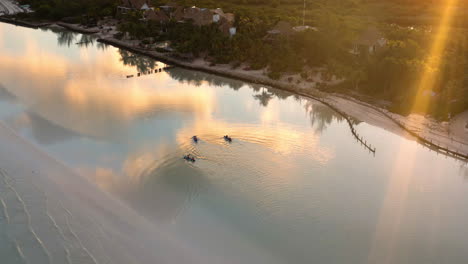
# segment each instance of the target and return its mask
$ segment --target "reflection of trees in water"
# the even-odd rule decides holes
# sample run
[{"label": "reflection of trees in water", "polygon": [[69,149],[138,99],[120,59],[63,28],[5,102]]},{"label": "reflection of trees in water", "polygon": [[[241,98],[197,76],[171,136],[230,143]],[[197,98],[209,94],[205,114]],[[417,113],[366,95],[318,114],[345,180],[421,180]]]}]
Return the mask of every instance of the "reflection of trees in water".
[{"label": "reflection of trees in water", "polygon": [[80,47],[85,47],[92,46],[94,45],[95,37],[88,35],[82,34],[79,39],[77,43],[76,44]]},{"label": "reflection of trees in water", "polygon": [[320,103],[311,101],[312,100],[307,100],[304,106],[305,109],[310,118],[311,126],[315,127],[316,131],[322,133],[328,126],[330,124],[335,120],[341,122],[344,118],[331,109],[327,106]]},{"label": "reflection of trees in water", "polygon": [[258,100],[262,106],[267,107],[270,100],[274,98],[274,95],[271,93],[267,91],[266,92],[264,88],[260,94],[253,95],[254,99]]},{"label": "reflection of trees in water", "polygon": [[98,41],[96,45],[97,49],[98,49],[102,51],[106,50],[109,46],[109,45],[99,42]]},{"label": "reflection of trees in water", "polygon": [[[180,68],[174,68],[167,71],[173,79],[183,82],[187,82],[193,85],[199,86],[202,82],[207,81],[210,85],[221,86],[226,86],[237,91],[243,86],[247,86],[257,93],[253,95],[254,99],[259,101],[262,106],[267,107],[270,101],[275,98],[282,100],[289,98],[292,94],[297,103],[301,103],[305,99],[300,96],[293,94],[287,91],[282,90],[255,84],[247,84],[242,81],[235,80],[211,74],[207,74],[202,72],[187,70]],[[327,106],[319,103],[314,102],[309,99],[306,99],[305,109],[310,118],[312,127],[316,127],[316,131],[323,132],[333,120],[342,121],[343,117],[339,115]],[[357,120],[353,120],[353,123],[357,123]]]},{"label": "reflection of trees in water", "polygon": [[244,86],[251,88],[255,92],[262,92],[253,96],[257,100],[259,100],[260,104],[264,106],[268,106],[269,101],[275,97],[281,99],[285,99],[292,95],[290,92],[285,91],[264,86],[256,84],[252,84],[246,83],[242,81],[206,73],[197,71],[182,69],[184,68],[172,68],[167,71],[172,78],[178,81],[182,82],[186,82],[196,86],[200,86],[203,82],[207,82],[211,85],[216,86],[225,86],[237,91]]},{"label": "reflection of trees in water", "polygon": [[65,46],[69,47],[73,44],[76,43],[76,39],[78,34],[75,33],[70,31],[58,31],[54,32],[57,34],[57,39],[59,46]]},{"label": "reflection of trees in water", "polygon": [[260,90],[263,91],[259,94],[253,95],[254,99],[259,100],[260,104],[265,107],[267,107],[270,100],[274,98],[275,97],[281,100],[285,100],[286,99],[292,95],[292,93],[285,91],[269,87],[265,87],[257,85],[253,85],[249,87],[252,88],[255,92],[259,92]]},{"label": "reflection of trees in water", "polygon": [[137,68],[138,72],[143,73],[147,72],[150,70],[154,69],[157,65],[156,61],[150,58],[138,55],[134,53],[121,49],[118,50],[118,51],[121,57],[120,61],[123,62],[124,65],[128,66],[132,66]]},{"label": "reflection of trees in water", "polygon": [[181,82],[186,82],[196,86],[200,86],[203,82],[207,82],[211,85],[218,86],[227,86],[232,89],[238,91],[242,86],[246,85],[244,82],[215,75],[191,70],[188,70],[176,67],[177,68],[168,69],[167,71],[170,76],[174,79]]},{"label": "reflection of trees in water", "polygon": [[[250,87],[250,89],[251,87],[253,91],[258,92],[263,88],[266,88],[258,85],[254,85]],[[268,91],[268,88],[267,89]]]},{"label": "reflection of trees in water", "polygon": [[[178,81],[187,82],[198,87],[203,82],[207,82],[211,85],[220,86],[226,86],[236,91],[245,85],[258,94],[253,94],[254,99],[259,101],[262,106],[267,107],[269,103],[272,99],[277,98],[281,100],[284,100],[292,96],[299,104],[306,100],[304,107],[310,118],[311,126],[316,128],[317,132],[323,132],[334,120],[341,122],[344,118],[327,106],[317,102],[315,102],[310,99],[306,99],[300,96],[287,91],[255,84],[247,84],[242,81],[235,80],[211,74],[179,68],[174,68],[167,71],[172,78]],[[352,123],[357,124],[361,121],[351,118]]]},{"label": "reflection of trees in water", "polygon": [[[96,39],[96,37],[91,35],[77,33],[67,30],[59,28],[50,28],[46,30],[49,30],[57,35],[57,39],[59,47],[60,46],[65,46],[70,47],[70,46],[75,44],[79,46],[80,47],[86,47],[93,46]],[[98,48],[103,49],[105,49],[104,45],[100,43],[99,42],[98,47]]]},{"label": "reflection of trees in water", "polygon": [[293,94],[287,91],[271,88],[268,87],[267,90],[278,98],[284,100],[288,98]]}]

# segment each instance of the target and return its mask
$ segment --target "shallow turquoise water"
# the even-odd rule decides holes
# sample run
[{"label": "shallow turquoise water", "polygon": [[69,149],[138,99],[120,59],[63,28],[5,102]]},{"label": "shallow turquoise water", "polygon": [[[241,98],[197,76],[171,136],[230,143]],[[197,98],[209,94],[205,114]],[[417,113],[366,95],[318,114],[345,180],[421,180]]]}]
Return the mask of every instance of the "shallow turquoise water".
[{"label": "shallow turquoise water", "polygon": [[[464,234],[468,212],[468,169],[466,164],[434,153],[412,141],[357,120],[356,130],[378,149],[374,156],[355,141],[345,121],[324,105],[286,92],[202,73],[175,68],[136,77],[138,72],[146,72],[165,67],[162,63],[93,42],[85,46],[76,45],[83,36],[61,31],[33,30],[0,24],[0,119],[22,136],[97,185],[126,203],[138,213],[182,240],[202,254],[216,256],[230,263],[462,263],[468,260],[468,239]],[[0,255],[8,253],[11,263],[22,263],[14,251],[4,248]],[[4,240],[29,235],[20,230],[13,232],[6,230]],[[0,194],[6,205],[14,200],[3,184]],[[52,252],[50,257],[33,263],[60,263]],[[189,153],[197,157],[194,164],[183,161],[182,156]],[[31,194],[33,190],[19,180],[18,190]],[[26,247],[24,259],[40,254]],[[230,145],[221,138],[228,133],[234,140]],[[197,145],[189,138],[197,134],[201,140]],[[5,226],[6,217],[1,213],[0,224]],[[45,245],[49,252],[59,245]],[[47,227],[40,232],[47,237]]]}]

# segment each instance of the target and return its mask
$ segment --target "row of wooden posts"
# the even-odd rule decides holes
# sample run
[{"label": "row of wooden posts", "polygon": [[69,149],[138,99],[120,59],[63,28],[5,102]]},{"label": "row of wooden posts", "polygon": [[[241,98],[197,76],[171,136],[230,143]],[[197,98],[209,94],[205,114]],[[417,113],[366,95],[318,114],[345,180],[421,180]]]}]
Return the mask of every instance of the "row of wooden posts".
[{"label": "row of wooden posts", "polygon": [[[405,129],[408,133],[416,137],[417,140],[424,146],[432,150],[435,150],[436,152],[440,152],[452,157],[463,160],[463,161],[468,162],[468,153],[464,154],[455,149],[451,150],[448,146],[444,147],[435,143],[431,140],[425,138],[419,135],[415,132],[408,129],[406,127],[403,123],[397,120],[391,119],[395,122],[401,127]],[[462,143],[461,143],[460,145],[466,145]],[[451,139],[452,141],[453,143],[453,139]]]},{"label": "row of wooden posts", "polygon": [[[459,150],[451,150],[448,146],[444,147],[435,143],[430,140],[423,137],[422,136],[406,127],[406,125],[394,118],[386,112],[375,106],[366,103],[366,106],[371,108],[387,117],[393,122],[411,135],[415,137],[418,142],[422,143],[422,146],[428,147],[431,150],[442,153],[447,156],[452,157],[465,162],[468,163],[468,153],[463,153]],[[465,143],[460,142],[460,146],[464,145],[468,147]],[[453,141],[453,138],[450,139]]]},{"label": "row of wooden posts", "polygon": [[349,116],[345,113],[339,110],[334,106],[330,103],[324,100],[325,99],[317,98],[315,97],[314,99],[328,106],[345,118],[349,126],[353,136],[357,139],[357,141],[361,143],[364,147],[374,154],[376,153],[376,148],[374,147],[365,140],[362,136],[360,137],[357,132]]},{"label": "row of wooden posts", "polygon": [[[172,66],[166,66],[164,67],[152,70],[146,71],[148,72],[141,72],[137,73],[137,77],[139,77],[143,75],[155,74],[159,72],[163,72],[161,71],[169,69],[174,67]],[[133,78],[135,76],[133,75],[128,75],[125,77],[129,78]]]},{"label": "row of wooden posts", "polygon": [[367,142],[362,136],[360,137],[357,133],[354,127],[348,118],[346,118],[347,121],[353,135],[358,141],[359,142],[363,145],[370,151],[375,154],[376,150],[375,146],[373,149],[372,145],[367,143]]},{"label": "row of wooden posts", "polygon": [[438,147],[440,146],[434,147],[435,144],[431,141],[429,144],[424,142],[420,142],[422,143],[422,146],[427,147],[431,152],[431,150],[437,153],[437,154],[441,153],[443,155],[447,158],[448,157],[455,159],[455,160],[463,162],[465,165],[468,164],[468,158],[464,155],[460,155],[460,153],[456,150],[450,150],[449,147]]}]

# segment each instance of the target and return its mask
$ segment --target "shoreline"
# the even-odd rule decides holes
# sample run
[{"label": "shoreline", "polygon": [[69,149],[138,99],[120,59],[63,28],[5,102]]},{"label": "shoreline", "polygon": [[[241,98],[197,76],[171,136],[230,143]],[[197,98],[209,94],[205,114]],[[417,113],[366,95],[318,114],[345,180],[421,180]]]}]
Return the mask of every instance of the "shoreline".
[{"label": "shoreline", "polygon": [[39,28],[48,26],[54,24],[53,22],[48,22],[36,23],[28,22],[23,20],[13,19],[2,16],[0,16],[0,22],[2,22],[10,24],[17,26],[20,26],[35,29],[39,29]]},{"label": "shoreline", "polygon": [[84,34],[93,34],[98,33],[101,31],[98,29],[88,29],[80,27],[76,25],[62,22],[59,21],[59,22],[54,23],[54,24],[69,30]]},{"label": "shoreline", "polygon": [[101,39],[101,38],[96,41],[123,49],[155,59],[162,62],[167,63],[188,69],[217,75],[250,83],[265,85],[278,89],[290,92],[296,94],[318,101],[332,109],[334,111],[343,116],[349,125],[353,135],[360,142],[369,150],[375,154],[376,148],[366,144],[359,136],[356,132],[354,127],[348,115],[343,112],[325,100],[326,96],[322,95],[318,90],[312,91],[314,94],[298,90],[296,86],[289,84],[285,84],[279,81],[272,80],[267,77],[252,76],[247,74],[236,74],[234,70],[230,72],[214,67],[198,65],[189,62],[185,62],[156,51],[150,51],[146,52],[143,50],[129,46],[119,40],[107,38]]},{"label": "shoreline", "polygon": [[[454,157],[463,161],[468,161],[468,151],[464,154],[454,146],[442,146],[443,139],[440,143],[434,140],[425,138],[421,136],[416,132],[407,127],[405,123],[394,117],[396,115],[376,106],[364,102],[354,98],[349,98],[348,96],[322,92],[315,89],[303,89],[295,85],[273,80],[265,76],[258,76],[240,73],[235,70],[228,71],[216,66],[212,67],[189,62],[185,62],[156,51],[152,51],[134,47],[116,39],[110,38],[100,38],[96,41],[152,58],[167,63],[192,70],[200,71],[225,77],[239,80],[251,83],[265,85],[278,89],[283,90],[321,102],[345,118],[350,126],[352,132],[356,139],[360,139],[349,119],[350,115],[339,106],[341,104],[335,104],[329,101],[334,101],[338,98],[359,104],[363,107],[370,108],[380,114],[382,118],[385,118],[391,121],[393,125],[399,128],[406,134],[410,136],[419,143],[424,146],[448,156]],[[371,146],[363,145],[374,153],[376,149]],[[362,115],[351,115],[366,122]],[[468,143],[456,141],[454,142],[464,144],[468,149]],[[401,119],[405,119],[405,117],[400,116]],[[448,139],[453,143],[453,139]]]},{"label": "shoreline", "polygon": [[[348,95],[324,92],[310,86],[306,87],[279,80],[273,80],[262,74],[262,71],[248,71],[237,69],[233,69],[228,65],[219,65],[211,66],[204,60],[185,61],[154,50],[150,50],[133,46],[131,43],[115,39],[98,29],[85,29],[78,25],[61,22],[52,23],[34,24],[26,22],[26,27],[37,26],[36,28],[56,25],[72,31],[84,34],[91,34],[97,36],[97,41],[109,45],[151,58],[169,64],[192,70],[199,71],[251,83],[264,85],[286,91],[318,101],[326,105],[346,119],[353,135],[359,141],[360,139],[349,119],[350,116],[367,123],[375,125],[403,136],[409,137],[424,146],[443,154],[468,163],[468,130],[459,125],[452,125],[447,129],[443,124],[424,117],[419,118],[418,122],[413,122],[414,118],[401,116],[379,107]],[[8,19],[8,23],[22,26],[22,21]],[[450,127],[460,127],[454,131],[450,131]],[[458,116],[468,116],[467,111]],[[372,152],[372,146],[364,146]],[[373,147],[378,143],[374,142]],[[5,20],[0,17],[0,21]],[[458,115],[453,118],[457,119]]]}]

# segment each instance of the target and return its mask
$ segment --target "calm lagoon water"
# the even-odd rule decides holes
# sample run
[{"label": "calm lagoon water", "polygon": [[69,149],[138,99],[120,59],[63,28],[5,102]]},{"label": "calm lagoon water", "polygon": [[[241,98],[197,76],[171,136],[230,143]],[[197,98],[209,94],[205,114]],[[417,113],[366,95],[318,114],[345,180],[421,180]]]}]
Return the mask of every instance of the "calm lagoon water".
[{"label": "calm lagoon water", "polygon": [[[137,73],[165,67],[163,63],[94,42],[90,37],[59,30],[32,30],[0,23],[0,119],[20,135],[98,186],[100,190],[120,199],[137,213],[181,240],[201,254],[219,257],[229,263],[466,263],[468,259],[468,239],[466,235],[468,215],[468,167],[461,162],[434,153],[412,141],[357,120],[357,130],[378,149],[374,156],[355,141],[345,121],[333,111],[317,102],[279,90],[178,68],[137,77]],[[187,163],[181,157],[190,153],[198,159],[195,163]],[[234,140],[230,145],[222,137],[228,133]],[[0,249],[0,258],[15,253]],[[201,140],[197,145],[190,138],[197,134]],[[6,225],[5,218],[0,216],[0,226]],[[58,263],[52,254],[48,261]],[[6,236],[0,239],[20,239]]]}]

